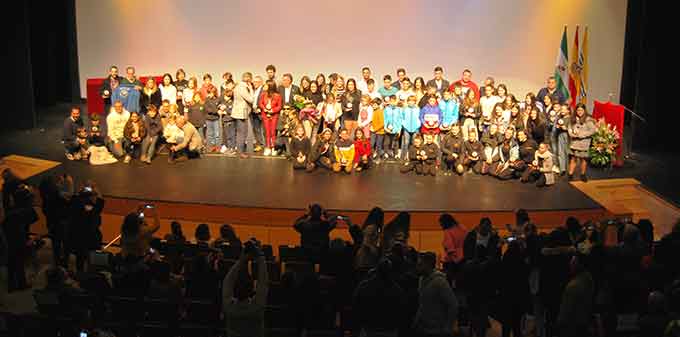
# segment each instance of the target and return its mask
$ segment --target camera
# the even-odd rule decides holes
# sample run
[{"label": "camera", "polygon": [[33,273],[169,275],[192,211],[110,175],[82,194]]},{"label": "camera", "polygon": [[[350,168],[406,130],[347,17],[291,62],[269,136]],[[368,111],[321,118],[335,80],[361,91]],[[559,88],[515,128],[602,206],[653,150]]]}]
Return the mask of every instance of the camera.
[{"label": "camera", "polygon": [[244,253],[247,255],[254,255],[257,251],[258,247],[258,243],[256,239],[255,238],[251,238],[251,239],[245,242],[244,245]]},{"label": "camera", "polygon": [[512,242],[518,239],[514,236],[511,236],[506,239],[508,243],[509,242]]},{"label": "camera", "polygon": [[93,188],[90,186],[84,186],[82,190],[82,192],[92,193],[93,192]]}]

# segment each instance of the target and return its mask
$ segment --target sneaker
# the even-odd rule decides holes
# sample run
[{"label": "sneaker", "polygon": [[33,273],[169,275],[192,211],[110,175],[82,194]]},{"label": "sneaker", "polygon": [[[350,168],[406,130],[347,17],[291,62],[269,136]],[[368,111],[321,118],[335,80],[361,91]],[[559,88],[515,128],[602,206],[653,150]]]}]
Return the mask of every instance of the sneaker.
[{"label": "sneaker", "polygon": [[401,159],[401,153],[399,152],[395,155],[395,159]]},{"label": "sneaker", "polygon": [[[263,151],[263,147],[258,144],[258,146],[257,144],[254,148],[254,152],[259,152]],[[266,152],[266,147],[265,150]]]},{"label": "sneaker", "polygon": [[234,149],[228,149],[226,153],[227,155],[231,156],[235,156],[237,153],[238,152]]},{"label": "sneaker", "polygon": [[389,154],[387,153],[386,152],[383,156],[383,157],[385,160],[389,159]]},{"label": "sneaker", "polygon": [[265,156],[269,156],[271,153],[272,152],[270,148],[265,148],[263,154]]},{"label": "sneaker", "polygon": [[220,153],[225,154],[227,152],[227,148],[226,145],[222,145],[220,149]]},{"label": "sneaker", "polygon": [[131,157],[128,155],[126,155],[124,159],[124,163],[127,164],[129,164],[131,161]]},{"label": "sneaker", "polygon": [[66,153],[65,155],[67,159],[68,160],[73,161],[74,159],[74,158],[73,154],[69,153]]},{"label": "sneaker", "polygon": [[585,183],[588,182],[588,179],[586,174],[584,173],[585,174],[581,174],[581,181]]},{"label": "sneaker", "polygon": [[277,150],[273,149],[271,151],[271,156],[278,156],[279,154],[279,152]]},{"label": "sneaker", "polygon": [[377,153],[373,153],[372,158],[372,159],[376,159],[378,155]]},{"label": "sneaker", "polygon": [[142,162],[146,162],[147,160],[146,156],[145,155],[141,155],[140,157],[140,161]]}]

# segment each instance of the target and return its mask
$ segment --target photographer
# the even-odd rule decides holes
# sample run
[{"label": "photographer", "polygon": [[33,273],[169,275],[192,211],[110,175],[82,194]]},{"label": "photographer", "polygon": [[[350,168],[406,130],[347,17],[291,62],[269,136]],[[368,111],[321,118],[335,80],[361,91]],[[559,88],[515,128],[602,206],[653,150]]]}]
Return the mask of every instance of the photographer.
[{"label": "photographer", "polygon": [[[265,257],[259,242],[255,238],[244,243],[244,249],[238,261],[229,271],[223,281],[222,299],[227,335],[232,336],[247,336],[260,337],[264,336],[264,317],[268,291],[268,277]],[[257,284],[254,288],[252,277],[248,273],[248,261],[257,263]]]},{"label": "photographer", "polygon": [[84,266],[90,252],[99,249],[101,246],[102,235],[100,230],[101,222],[101,216],[104,206],[104,200],[93,182],[88,181],[71,200],[70,215],[70,222],[67,228],[65,237],[66,241],[65,257],[67,262],[70,254],[76,255],[76,267],[79,272],[84,271]]},{"label": "photographer", "polygon": [[19,184],[14,190],[11,196],[12,200],[12,206],[6,210],[2,228],[5,234],[7,242],[8,259],[7,263],[8,271],[8,291],[11,292],[28,288],[25,272],[25,259],[28,252],[27,244],[29,239],[30,225],[34,223],[38,220],[38,216],[33,207],[33,195],[31,190],[26,184]]},{"label": "photographer", "polygon": [[294,229],[301,234],[301,245],[305,255],[311,261],[317,263],[323,260],[327,252],[329,244],[329,234],[335,227],[336,221],[329,221],[327,211],[317,204],[309,205],[308,213],[297,219],[294,225]]},{"label": "photographer", "polygon": [[[121,228],[121,255],[124,257],[132,256],[141,257],[145,256],[149,249],[149,244],[153,235],[160,227],[160,218],[157,210],[153,204],[146,204],[138,207],[137,211],[128,214],[125,218]],[[152,221],[151,225],[148,221]]]},{"label": "photographer", "polygon": [[53,257],[55,265],[66,265],[66,260],[64,259],[63,244],[65,237],[65,233],[69,218],[70,199],[74,192],[73,188],[73,178],[66,174],[62,175],[55,175],[49,176],[41,182],[39,187],[42,201],[42,210],[45,217],[49,235],[52,242]]}]

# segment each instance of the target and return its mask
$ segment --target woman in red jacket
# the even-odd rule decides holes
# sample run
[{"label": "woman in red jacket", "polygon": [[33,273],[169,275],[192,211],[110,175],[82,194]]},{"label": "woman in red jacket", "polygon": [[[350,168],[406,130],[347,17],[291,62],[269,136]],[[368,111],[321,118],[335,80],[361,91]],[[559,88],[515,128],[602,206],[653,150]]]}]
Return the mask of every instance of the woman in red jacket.
[{"label": "woman in red jacket", "polygon": [[370,140],[366,138],[362,129],[358,127],[355,131],[354,146],[355,153],[354,160],[354,169],[358,172],[369,168],[371,159],[371,151]]},{"label": "woman in red jacket", "polygon": [[281,96],[277,91],[276,85],[274,80],[267,80],[264,86],[258,105],[261,111],[263,124],[265,129],[265,149],[263,154],[266,156],[270,155],[275,144],[276,134],[276,128],[282,105],[282,100]]}]

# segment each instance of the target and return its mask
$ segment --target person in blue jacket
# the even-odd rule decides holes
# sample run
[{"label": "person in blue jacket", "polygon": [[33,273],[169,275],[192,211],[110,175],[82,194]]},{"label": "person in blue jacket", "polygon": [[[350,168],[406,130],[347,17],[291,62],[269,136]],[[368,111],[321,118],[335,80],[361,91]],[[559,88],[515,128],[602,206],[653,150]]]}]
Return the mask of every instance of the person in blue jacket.
[{"label": "person in blue jacket", "polygon": [[394,157],[394,149],[396,146],[396,139],[402,128],[402,123],[401,118],[402,114],[401,109],[398,105],[398,100],[396,95],[391,95],[389,98],[389,104],[384,109],[385,138],[384,139],[384,152],[385,150],[384,158]]},{"label": "person in blue jacket", "polygon": [[440,129],[443,134],[447,133],[451,128],[451,126],[458,123],[459,115],[459,104],[458,100],[454,99],[452,91],[445,90],[443,93],[443,98],[439,102],[439,107],[441,111],[442,115],[442,120],[440,125]]},{"label": "person in blue jacket", "polygon": [[420,109],[421,133],[425,134],[429,134],[438,135],[440,131],[439,127],[440,127],[442,120],[442,113],[437,102],[437,97],[431,96],[428,100],[428,104]]},{"label": "person in blue jacket", "polygon": [[402,154],[403,154],[405,160],[408,155],[408,150],[412,139],[418,131],[421,125],[420,114],[420,109],[417,104],[417,97],[414,95],[408,97],[406,106],[402,108],[402,127],[403,125],[401,144],[401,149],[395,158],[400,159]]}]

